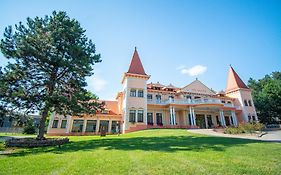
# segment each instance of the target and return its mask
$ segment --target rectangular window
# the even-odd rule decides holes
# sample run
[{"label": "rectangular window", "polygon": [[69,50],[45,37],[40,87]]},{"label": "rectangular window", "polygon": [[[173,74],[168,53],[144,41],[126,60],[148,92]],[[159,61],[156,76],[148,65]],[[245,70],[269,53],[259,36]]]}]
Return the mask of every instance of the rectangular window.
[{"label": "rectangular window", "polygon": [[156,101],[159,102],[161,101],[161,95],[156,95]]},{"label": "rectangular window", "polygon": [[143,117],[144,111],[142,110],[138,110],[138,122],[143,122]]},{"label": "rectangular window", "polygon": [[86,128],[86,132],[95,132],[96,130],[96,125],[97,121],[95,120],[87,120]]},{"label": "rectangular window", "polygon": [[130,110],[129,115],[129,122],[136,122],[136,110]]},{"label": "rectangular window", "polygon": [[252,106],[252,104],[250,100],[248,102],[249,106]]},{"label": "rectangular window", "polygon": [[104,133],[108,132],[109,122],[108,120],[100,120],[100,123],[99,132],[104,132],[102,133],[106,132]]},{"label": "rectangular window", "polygon": [[138,97],[144,97],[144,93],[143,90],[138,90]]},{"label": "rectangular window", "polygon": [[73,132],[82,132],[83,128],[83,126],[84,120],[73,120],[72,131]]},{"label": "rectangular window", "polygon": [[152,100],[153,96],[152,98],[152,94],[147,94],[147,99]]},{"label": "rectangular window", "polygon": [[221,126],[220,119],[219,121],[219,116],[216,116],[216,119],[218,126]]},{"label": "rectangular window", "polygon": [[153,113],[147,113],[147,124],[149,125],[153,125]]},{"label": "rectangular window", "polygon": [[248,116],[248,122],[251,122],[252,120],[251,116]]},{"label": "rectangular window", "polygon": [[163,126],[162,119],[162,113],[156,113],[156,121],[157,125]]},{"label": "rectangular window", "polygon": [[120,125],[118,121],[112,121],[112,125],[111,132],[114,133],[120,133]]},{"label": "rectangular window", "polygon": [[61,128],[66,128],[67,120],[62,120],[61,124]]},{"label": "rectangular window", "polygon": [[58,128],[58,120],[54,120],[53,123],[52,128]]},{"label": "rectangular window", "polygon": [[136,97],[136,90],[135,89],[131,89],[130,92],[130,96],[132,97]]},{"label": "rectangular window", "polygon": [[244,105],[247,106],[248,106],[247,100],[244,100]]}]

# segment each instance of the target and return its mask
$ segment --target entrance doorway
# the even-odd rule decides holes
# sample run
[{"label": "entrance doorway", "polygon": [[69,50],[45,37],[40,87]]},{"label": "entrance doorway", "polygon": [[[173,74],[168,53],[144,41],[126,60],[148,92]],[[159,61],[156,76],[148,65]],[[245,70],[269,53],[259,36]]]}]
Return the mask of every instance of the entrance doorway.
[{"label": "entrance doorway", "polygon": [[212,120],[212,116],[211,115],[207,115],[207,122],[208,128],[212,128],[213,126]]},{"label": "entrance doorway", "polygon": [[198,128],[205,129],[206,129],[205,116],[200,114],[196,114],[196,125],[200,127]]}]

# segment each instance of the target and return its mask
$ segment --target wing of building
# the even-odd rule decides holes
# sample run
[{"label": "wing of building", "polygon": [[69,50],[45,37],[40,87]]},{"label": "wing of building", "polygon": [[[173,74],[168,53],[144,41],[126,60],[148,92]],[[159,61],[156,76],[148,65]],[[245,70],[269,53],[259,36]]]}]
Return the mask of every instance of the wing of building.
[{"label": "wing of building", "polygon": [[123,133],[152,128],[214,128],[230,126],[238,126],[240,123],[258,121],[250,90],[230,65],[229,70],[227,84],[225,91],[216,92],[208,87],[197,79],[183,87],[176,87],[171,84],[166,85],[159,83],[148,83],[150,76],[145,71],[138,53],[135,47],[131,62],[128,71],[124,73],[122,80],[123,90],[117,93],[116,101],[105,101],[105,110],[95,115],[89,115],[85,114],[83,117],[71,116],[64,116],[53,114],[49,123],[48,132],[49,135],[86,135],[99,134],[102,130],[112,134],[121,132]]}]

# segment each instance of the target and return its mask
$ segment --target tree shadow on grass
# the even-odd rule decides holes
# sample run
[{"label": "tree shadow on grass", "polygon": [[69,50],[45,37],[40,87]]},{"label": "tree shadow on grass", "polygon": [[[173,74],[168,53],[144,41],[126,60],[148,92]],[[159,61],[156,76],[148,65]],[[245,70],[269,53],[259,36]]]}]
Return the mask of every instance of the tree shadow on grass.
[{"label": "tree shadow on grass", "polygon": [[223,151],[227,148],[235,146],[242,146],[246,144],[259,142],[260,141],[241,139],[229,138],[215,137],[193,136],[187,135],[189,136],[177,136],[155,137],[136,137],[128,138],[124,137],[108,138],[96,138],[91,140],[73,141],[69,143],[64,145],[60,148],[56,147],[48,147],[28,149],[24,149],[9,155],[10,156],[23,156],[32,154],[32,155],[44,153],[48,153],[61,154],[70,152],[85,151],[93,151],[100,148],[106,150],[113,150],[132,151],[136,150],[149,151],[172,152],[181,151],[192,151],[201,152],[210,150],[215,151]]}]

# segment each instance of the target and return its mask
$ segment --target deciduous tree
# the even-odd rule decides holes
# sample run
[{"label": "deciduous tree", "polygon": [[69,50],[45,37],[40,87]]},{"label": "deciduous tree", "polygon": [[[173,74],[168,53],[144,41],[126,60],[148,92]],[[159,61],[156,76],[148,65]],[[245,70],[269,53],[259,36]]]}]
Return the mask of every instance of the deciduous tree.
[{"label": "deciduous tree", "polygon": [[254,102],[257,112],[259,119],[262,123],[269,124],[276,123],[280,121],[281,121],[281,72],[274,72],[269,75],[265,75],[265,77],[261,79],[257,80],[252,79],[251,77],[249,81],[248,80],[248,85],[253,91],[252,93]]}]

